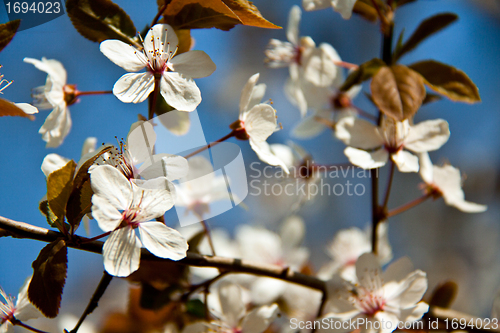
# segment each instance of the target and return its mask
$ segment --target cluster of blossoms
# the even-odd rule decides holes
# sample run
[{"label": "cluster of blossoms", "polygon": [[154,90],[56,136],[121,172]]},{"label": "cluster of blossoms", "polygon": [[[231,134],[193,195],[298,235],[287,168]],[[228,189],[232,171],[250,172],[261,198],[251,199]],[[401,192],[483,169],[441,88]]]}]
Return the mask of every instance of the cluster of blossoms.
[{"label": "cluster of blossoms", "polygon": [[[302,218],[293,214],[306,201],[315,197],[309,191],[294,204],[276,232],[260,226],[240,225],[236,227],[234,240],[222,230],[209,230],[204,220],[212,204],[228,198],[229,178],[215,175],[212,162],[196,153],[184,156],[155,152],[157,134],[153,122],[141,120],[132,124],[126,138],[115,147],[107,144],[96,150],[97,139],[91,137],[85,141],[75,175],[86,164],[91,190],[91,208],[84,221],[93,218],[104,233],[92,239],[107,237],[101,249],[106,272],[115,277],[128,277],[141,268],[141,252],[143,247],[156,257],[177,261],[186,258],[189,250],[196,254],[239,258],[282,270],[284,280],[245,274],[236,274],[213,268],[190,268],[189,273],[210,283],[204,284],[204,320],[187,320],[179,325],[167,325],[164,332],[196,333],[200,332],[257,333],[276,329],[272,326],[281,312],[290,318],[310,321],[319,319],[341,324],[363,319],[366,325],[358,328],[361,333],[391,333],[399,324],[419,321],[430,307],[422,300],[428,286],[426,273],[413,268],[408,258],[398,259],[382,271],[382,265],[389,264],[393,256],[388,234],[386,203],[372,229],[363,230],[354,227],[338,231],[325,251],[331,260],[316,271],[312,267],[309,249],[303,244],[307,227]],[[378,169],[389,163],[403,173],[420,172],[425,197],[444,198],[445,203],[465,212],[483,212],[486,206],[465,201],[459,170],[449,165],[433,166],[428,153],[442,147],[450,137],[449,124],[443,119],[427,120],[414,125],[413,118],[399,120],[385,114],[376,117],[357,108],[352,102],[361,90],[361,85],[354,85],[347,91],[340,90],[345,81],[344,63],[332,45],[322,43],[318,47],[312,38],[299,36],[300,8],[294,5],[290,12],[286,36],[289,41],[271,40],[265,52],[267,64],[273,68],[288,67],[289,75],[284,87],[287,98],[299,109],[302,119],[292,132],[298,138],[312,138],[328,128],[347,146],[343,152],[352,165],[364,170]],[[149,29],[141,45],[132,46],[119,40],[106,40],[100,43],[100,51],[114,63],[129,72],[117,80],[111,92],[123,103],[140,103],[150,98],[149,121],[153,117],[155,104],[160,97],[177,113],[192,112],[201,104],[201,93],[193,79],[210,76],[217,67],[204,51],[189,51],[178,54],[179,38],[169,24],[157,24]],[[241,92],[238,117],[229,127],[232,131],[217,143],[232,137],[247,141],[260,160],[288,174],[297,169],[300,173],[293,175],[308,186],[319,182],[322,176],[310,153],[295,143],[270,145],[266,140],[281,127],[277,123],[277,112],[270,103],[262,103],[266,88],[256,73],[250,77]],[[46,85],[33,89],[34,104],[41,109],[53,109],[39,131],[48,147],[59,147],[68,134],[72,123],[68,107],[77,102],[83,93],[67,82],[66,70],[58,60],[25,58],[24,61],[47,73]],[[16,303],[0,288],[0,294],[6,301],[0,303],[0,333],[12,332],[12,326],[38,316],[38,311],[27,301],[28,280],[21,289]],[[203,222],[204,230],[173,229],[165,224],[164,214],[176,205]],[[306,11],[332,7],[346,19],[351,17],[356,0],[302,0]],[[327,286],[326,295],[284,281],[289,270],[310,275]],[[184,273],[177,286],[172,282],[169,299],[177,302],[189,298],[198,287],[188,282],[191,277]],[[58,154],[48,154],[40,167],[47,179],[70,162]],[[27,113],[38,112],[32,105],[15,104]],[[176,119],[189,127],[189,119],[176,113]],[[178,290],[187,292],[179,297]]]}]

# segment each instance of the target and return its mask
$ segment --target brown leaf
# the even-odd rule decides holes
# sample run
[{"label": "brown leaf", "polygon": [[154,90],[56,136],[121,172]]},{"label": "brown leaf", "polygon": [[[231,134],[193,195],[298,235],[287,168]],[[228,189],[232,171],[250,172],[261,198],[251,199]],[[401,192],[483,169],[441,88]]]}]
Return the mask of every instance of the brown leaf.
[{"label": "brown leaf", "polygon": [[59,239],[44,247],[37,258],[32,265],[34,273],[28,289],[28,297],[31,303],[35,305],[46,317],[52,318],[56,317],[59,311],[63,289],[65,282],[67,271],[67,248],[64,239]]},{"label": "brown leaf", "polygon": [[258,27],[262,28],[277,29],[282,28],[270,22],[263,17],[256,6],[251,2],[247,0],[222,0],[236,15],[242,23],[244,25]]},{"label": "brown leaf", "polygon": [[429,304],[431,306],[436,306],[444,308],[449,308],[452,304],[455,299],[458,292],[458,286],[455,282],[450,280],[439,284],[433,291]]},{"label": "brown leaf", "polygon": [[91,211],[91,198],[93,194],[90,183],[90,175],[87,171],[99,157],[113,148],[112,144],[103,147],[90,158],[81,165],[75,176],[73,181],[72,190],[66,205],[66,214],[67,222],[71,225],[73,233],[77,229],[82,218]]},{"label": "brown leaf", "polygon": [[394,62],[404,54],[412,50],[417,47],[420,43],[430,36],[443,29],[458,19],[458,15],[451,13],[442,13],[431,17],[423,21],[414,32],[410,37],[400,48],[396,48],[393,58]]},{"label": "brown leaf", "polygon": [[0,117],[3,116],[16,116],[23,117],[27,118],[31,120],[34,120],[34,116],[31,115],[26,113],[21,109],[18,107],[13,103],[7,100],[3,99],[0,98]]},{"label": "brown leaf", "polygon": [[193,41],[191,37],[190,30],[188,29],[180,29],[182,30],[177,30],[175,31],[178,38],[179,43],[178,45],[177,54],[179,54],[190,51],[193,45]]},{"label": "brown leaf", "polygon": [[66,7],[68,16],[76,29],[82,36],[94,42],[101,42],[107,39],[116,39],[121,40],[126,43],[133,44],[131,38],[135,36],[137,31],[132,21],[126,12],[110,0],[66,0]]},{"label": "brown leaf", "polygon": [[376,10],[371,2],[366,2],[357,0],[353,8],[353,13],[355,13],[359,15],[365,19],[371,22],[376,22],[379,18],[378,14]]},{"label": "brown leaf", "polygon": [[10,42],[15,35],[19,27],[21,20],[19,19],[12,21],[2,24],[0,24],[0,51],[4,49]]},{"label": "brown leaf", "polygon": [[375,58],[362,64],[355,70],[351,72],[340,89],[341,91],[345,91],[349,90],[353,86],[359,84],[369,79],[375,75],[380,68],[386,65],[381,59]]},{"label": "brown leaf", "polygon": [[[235,25],[240,24],[265,28],[280,28],[263,18],[257,8],[250,2],[246,0],[172,0],[164,12],[163,22],[170,24],[175,30],[187,29],[215,28],[226,31],[232,29]],[[158,1],[159,8],[163,7],[164,1]]]},{"label": "brown leaf", "polygon": [[409,67],[420,74],[425,80],[425,84],[431,89],[440,94],[445,96],[454,101],[473,103],[480,102],[481,100],[478,89],[471,79],[462,71],[454,67],[432,60],[426,60],[410,65]]},{"label": "brown leaf", "polygon": [[382,113],[399,121],[410,118],[416,113],[422,104],[426,94],[423,78],[419,74],[405,66],[401,65],[396,65],[389,67],[382,67],[373,78],[371,84],[371,89],[373,100]]},{"label": "brown leaf", "polygon": [[72,159],[63,167],[50,173],[47,179],[47,199],[50,209],[60,222],[63,222],[66,214],[66,206],[73,187],[73,176],[76,168],[76,164]]}]

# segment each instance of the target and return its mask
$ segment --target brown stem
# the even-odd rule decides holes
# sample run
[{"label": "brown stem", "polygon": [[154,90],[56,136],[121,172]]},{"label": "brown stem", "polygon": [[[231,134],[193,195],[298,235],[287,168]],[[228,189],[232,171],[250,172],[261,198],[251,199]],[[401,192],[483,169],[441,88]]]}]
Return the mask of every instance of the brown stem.
[{"label": "brown stem", "polygon": [[211,236],[211,235],[207,222],[204,220],[202,220],[202,224],[204,229],[205,234],[209,243],[210,249],[211,247],[212,255],[215,256],[216,254],[215,249],[213,243]]},{"label": "brown stem", "polygon": [[[200,267],[212,267],[233,273],[246,273],[274,278],[293,283],[321,291],[326,291],[325,282],[314,277],[293,271],[288,268],[284,268],[277,265],[257,263],[242,259],[213,256],[208,256],[192,253],[187,253],[187,257],[181,260],[177,261],[179,264]],[[47,242],[51,242],[59,238],[64,237],[61,233],[25,223],[12,220],[0,216],[0,227],[12,233],[11,237],[32,239]],[[103,242],[97,241],[85,242],[87,238],[75,235],[68,243],[68,247],[100,254],[102,253]],[[141,251],[141,260],[157,261],[170,260],[156,257],[144,248]]]},{"label": "brown stem", "polygon": [[335,61],[333,62],[336,66],[341,67],[348,69],[355,69],[359,68],[359,66],[355,64],[350,63],[342,61]]},{"label": "brown stem", "polygon": [[111,94],[114,92],[112,91],[78,91],[75,94],[76,98],[77,97],[85,95],[92,95],[107,94]]},{"label": "brown stem", "polygon": [[372,3],[383,25],[387,23],[387,21],[385,17],[382,13],[380,7],[378,5],[376,0],[371,0]]},{"label": "brown stem", "polygon": [[10,322],[14,325],[17,325],[29,330],[33,332],[40,333],[47,333],[47,332],[37,329],[22,322],[16,319],[14,319]]},{"label": "brown stem", "polygon": [[234,131],[233,131],[228,134],[220,139],[217,140],[185,156],[183,157],[187,159],[214,146],[219,143],[224,141],[234,136],[235,136],[236,132]]},{"label": "brown stem", "polygon": [[384,210],[387,208],[390,194],[394,176],[395,167],[395,163],[390,158],[390,168],[388,184],[387,183],[386,191],[382,208]]},{"label": "brown stem", "polygon": [[113,277],[105,271],[104,272],[100,282],[86,308],[75,327],[68,333],[76,333],[88,315],[93,312],[98,305],[100,299],[109,285]]},{"label": "brown stem", "polygon": [[148,120],[149,120],[153,119],[155,111],[157,100],[159,93],[160,89],[161,77],[160,75],[155,75],[153,95],[152,100],[149,106]]},{"label": "brown stem", "polygon": [[165,3],[160,9],[154,18],[151,24],[151,27],[155,25],[158,21],[161,16],[164,12],[171,1],[172,0],[166,0]]},{"label": "brown stem", "polygon": [[425,201],[432,196],[431,192],[426,194],[420,197],[401,206],[391,210],[388,212],[387,217],[392,217],[412,208],[420,204]]}]

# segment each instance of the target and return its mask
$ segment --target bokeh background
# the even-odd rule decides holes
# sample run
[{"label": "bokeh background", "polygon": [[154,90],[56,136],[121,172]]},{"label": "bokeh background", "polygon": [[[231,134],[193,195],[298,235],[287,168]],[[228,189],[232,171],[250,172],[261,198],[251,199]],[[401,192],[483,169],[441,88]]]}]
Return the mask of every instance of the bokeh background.
[{"label": "bokeh background", "polygon": [[[493,299],[500,286],[500,256],[499,185],[500,142],[498,133],[500,122],[499,66],[500,42],[500,4],[496,1],[451,0],[447,1],[416,1],[397,11],[395,34],[405,28],[407,37],[423,19],[440,12],[453,12],[459,15],[459,21],[428,40],[400,61],[406,64],[430,58],[452,65],[466,72],[479,88],[483,103],[469,105],[443,100],[424,106],[416,116],[416,121],[443,117],[450,123],[451,135],[448,144],[430,155],[434,162],[448,161],[467,175],[464,185],[467,200],[489,205],[488,211],[480,214],[466,214],[446,206],[442,200],[428,202],[390,220],[389,235],[395,258],[408,255],[417,267],[427,272],[431,289],[442,280],[453,279],[459,283],[459,293],[453,308],[480,316],[489,316]],[[270,37],[285,40],[285,30],[268,30],[251,27],[238,26],[228,32],[213,29],[192,31],[196,49],[205,50],[217,65],[217,70],[210,77],[196,80],[204,98],[197,111],[208,142],[228,134],[228,125],[237,119],[240,92],[247,79],[254,73],[261,72],[260,82],[267,83],[266,98],[272,99],[283,129],[270,137],[270,143],[284,143],[291,139],[308,150],[321,165],[348,161],[343,154],[344,145],[327,132],[312,140],[295,140],[289,132],[300,119],[299,112],[286,99],[283,89],[288,70],[265,68],[263,52]],[[49,111],[40,111],[35,121],[6,117],[0,119],[0,215],[47,228],[45,219],[38,210],[38,203],[46,191],[45,177],[40,169],[41,162],[48,152],[79,160],[82,142],[89,136],[97,137],[99,142],[115,142],[115,136],[125,137],[132,122],[136,121],[138,113],[147,115],[147,104],[123,104],[112,95],[82,96],[80,102],[70,107],[73,126],[63,145],[55,149],[46,149],[38,131]],[[68,71],[68,83],[76,84],[80,91],[109,90],[124,71],[101,54],[97,44],[86,40],[75,31],[68,17],[64,15],[50,22],[18,33],[13,40],[0,54],[1,73],[15,82],[4,91],[3,97],[15,102],[31,102],[30,89],[45,83],[46,75],[21,60],[25,57],[58,59]],[[307,227],[306,245],[312,248],[312,264],[317,269],[327,258],[324,249],[337,230],[351,226],[366,227],[370,219],[369,180],[354,179],[367,188],[365,196],[319,196],[296,212],[305,219]],[[379,55],[380,41],[378,27],[355,16],[347,22],[330,9],[317,12],[302,12],[301,35],[312,37],[317,43],[326,42],[334,46],[345,62],[361,63]],[[70,249],[68,278],[65,288],[62,312],[81,313],[101,276],[103,260],[98,255]],[[45,243],[3,237],[0,241],[0,284],[7,293],[16,294],[24,279],[32,273],[31,264]],[[277,228],[278,222],[290,213],[289,199],[249,196],[246,200],[249,210],[237,208],[209,220],[211,226],[233,230],[237,223],[254,223]],[[394,207],[420,196],[418,174],[396,174],[389,207]],[[157,10],[156,1],[116,0],[118,4],[129,14],[139,31],[151,22]],[[299,0],[254,0],[262,14],[273,23],[286,27],[289,9]],[[115,279],[104,297],[102,312],[99,308],[90,318],[98,323],[102,315],[114,307],[123,308],[127,294],[126,283]],[[238,141],[248,165],[257,159],[247,142]],[[373,112],[373,108],[362,94],[354,102],[361,108]],[[5,9],[0,2],[0,21],[8,22]],[[92,235],[100,232],[95,222],[91,224]],[[347,179],[330,179],[331,185]],[[382,169],[382,185],[388,170]],[[253,170],[247,169],[247,176],[251,179]],[[174,227],[178,222],[171,220],[169,224]]]}]

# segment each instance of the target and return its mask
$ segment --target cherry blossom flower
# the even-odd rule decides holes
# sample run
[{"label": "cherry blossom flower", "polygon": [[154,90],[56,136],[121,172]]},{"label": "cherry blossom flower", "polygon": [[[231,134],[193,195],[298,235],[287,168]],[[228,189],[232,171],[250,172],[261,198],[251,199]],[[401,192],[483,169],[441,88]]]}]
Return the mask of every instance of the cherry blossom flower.
[{"label": "cherry blossom flower", "polygon": [[[179,232],[161,223],[152,220],[161,216],[173,206],[175,193],[173,188],[169,190],[156,188],[152,189],[139,188],[114,167],[107,165],[101,165],[91,171],[91,185],[94,192],[92,199],[92,214],[101,229],[110,234],[103,247],[104,266],[107,272],[112,275],[121,277],[128,276],[139,268],[141,248],[143,246],[156,256],[173,260],[179,260],[185,257],[188,246],[186,241]],[[136,236],[135,228],[139,230],[140,238]]]},{"label": "cherry blossom flower", "polygon": [[70,85],[66,84],[67,78],[66,70],[60,62],[54,59],[47,59],[43,56],[41,61],[33,58],[24,58],[24,62],[32,64],[38,69],[48,74],[45,85],[35,88],[32,95],[34,99],[34,105],[40,109],[53,109],[38,132],[42,135],[42,139],[47,143],[46,148],[52,148],[60,146],[71,129],[72,122],[68,106],[77,102],[76,89],[74,85]]},{"label": "cherry blossom flower", "polygon": [[278,308],[277,304],[265,305],[257,307],[250,311],[246,311],[246,305],[242,298],[242,291],[240,286],[229,281],[223,281],[217,285],[217,293],[211,293],[208,300],[210,310],[213,316],[218,319],[205,325],[215,332],[228,333],[240,332],[243,333],[261,333],[278,317]]},{"label": "cherry blossom flower", "polygon": [[437,166],[432,164],[428,153],[419,153],[420,169],[420,175],[426,184],[425,191],[436,198],[443,197],[446,204],[454,207],[464,212],[473,213],[483,212],[487,210],[487,206],[467,201],[464,198],[464,193],[462,189],[462,181],[460,171],[456,168],[450,165]]},{"label": "cherry blossom flower", "polygon": [[[122,172],[125,177],[137,185],[143,187],[146,182],[151,186],[154,179],[161,178],[165,178],[170,182],[185,176],[188,171],[188,165],[187,160],[183,157],[166,153],[154,154],[154,146],[156,142],[156,134],[152,125],[150,122],[139,121],[132,124],[126,140],[126,144],[120,143],[120,149],[115,147],[110,151],[103,154],[103,156],[96,161],[96,165],[107,164],[113,166]],[[157,181],[158,186],[166,183],[162,181]]]},{"label": "cherry blossom flower", "polygon": [[4,302],[0,301],[0,333],[13,333],[14,331],[13,326],[16,320],[23,322],[28,320],[37,318],[42,316],[39,310],[29,302],[27,293],[31,278],[30,276],[24,283],[20,290],[15,305],[14,302],[14,298],[8,296],[2,288],[0,288],[0,295],[4,300]]},{"label": "cherry blossom flower", "polygon": [[349,146],[343,151],[351,163],[364,169],[373,169],[385,165],[390,157],[401,172],[415,172],[419,171],[418,157],[404,149],[417,153],[437,150],[448,140],[450,133],[448,123],[444,120],[440,119],[424,121],[416,125],[410,125],[408,120],[399,122],[387,117],[383,118],[381,127],[376,126],[365,120],[353,117],[345,117],[339,121],[336,127],[336,137]]},{"label": "cherry blossom flower", "polygon": [[[288,267],[293,270],[298,271],[305,265],[309,256],[309,250],[301,245],[305,232],[305,226],[303,220],[297,216],[291,216],[284,221],[279,234],[273,232],[262,227],[255,227],[248,225],[242,225],[237,228],[236,233],[236,239],[240,247],[241,257],[250,261],[276,265],[283,267]],[[252,301],[256,304],[268,304],[276,300],[287,291],[288,283],[275,279],[263,277],[259,277],[246,281],[249,285],[249,289],[251,293]]]},{"label": "cherry blossom flower", "polygon": [[379,261],[373,253],[365,253],[358,258],[356,265],[357,284],[347,281],[340,282],[337,278],[327,282],[329,306],[329,313],[323,317],[333,320],[342,322],[346,321],[360,323],[358,328],[362,332],[374,332],[389,333],[396,329],[400,322],[409,323],[420,319],[428,310],[428,305],[421,300],[427,288],[427,281],[426,274],[419,270],[412,271],[411,263],[408,258],[403,258],[390,265],[385,272],[382,272]]},{"label": "cherry blossom flower", "polygon": [[210,211],[210,204],[217,201],[230,199],[228,189],[228,184],[226,184],[226,177],[222,176],[216,176],[214,172],[212,164],[207,159],[202,156],[194,156],[188,160],[189,168],[189,172],[176,188],[177,198],[175,205],[187,208],[187,212],[192,212],[201,220],[203,220],[203,216]]},{"label": "cherry blossom flower", "polygon": [[[362,254],[371,252],[372,248],[371,241],[371,229],[362,230],[356,227],[345,229],[338,231],[326,250],[328,255],[334,260],[322,267],[318,273],[319,278],[326,280],[332,278],[334,274],[338,274],[345,280],[356,283],[356,273],[355,266],[358,259]],[[382,265],[388,263],[392,258],[392,250],[388,238],[388,222],[379,223],[377,230],[378,232],[378,241],[377,258]]]},{"label": "cherry blossom flower", "polygon": [[255,85],[259,77],[259,72],[250,77],[242,91],[239,107],[240,111],[239,116],[239,120],[234,123],[230,126],[236,133],[236,138],[243,140],[249,140],[251,146],[258,156],[260,160],[270,165],[279,166],[288,174],[288,169],[284,162],[274,155],[266,139],[277,130],[277,121],[276,110],[268,104],[260,103],[266,90],[266,84],[261,84]]},{"label": "cherry blossom flower", "polygon": [[306,11],[311,11],[324,9],[330,7],[332,7],[335,11],[339,12],[344,19],[349,19],[352,15],[352,13],[356,0],[302,0],[302,5]]},{"label": "cherry blossom flower", "polygon": [[179,111],[192,111],[201,103],[201,93],[196,84],[192,79],[205,77],[211,75],[217,68],[208,55],[202,51],[190,51],[177,55],[178,39],[172,27],[167,24],[155,24],[148,33],[143,43],[143,50],[139,50],[119,40],[106,40],[100,43],[100,51],[113,62],[128,71],[135,72],[145,67],[148,71],[144,73],[129,73],[122,76],[114,85],[113,92],[118,99],[126,103],[139,103],[144,101],[154,89],[155,78],[160,79],[160,93],[168,104]]}]

